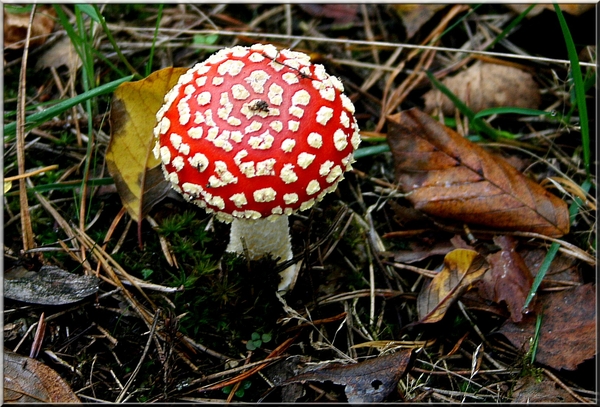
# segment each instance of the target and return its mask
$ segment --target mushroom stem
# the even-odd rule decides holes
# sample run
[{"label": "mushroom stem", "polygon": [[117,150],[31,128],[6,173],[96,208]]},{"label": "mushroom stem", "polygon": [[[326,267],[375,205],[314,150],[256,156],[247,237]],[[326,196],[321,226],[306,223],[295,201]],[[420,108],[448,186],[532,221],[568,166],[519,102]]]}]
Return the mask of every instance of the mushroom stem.
[{"label": "mushroom stem", "polygon": [[[282,215],[273,220],[269,219],[261,219],[253,220],[236,218],[231,222],[230,241],[225,251],[248,256],[251,260],[255,260],[269,253],[274,258],[278,258],[280,263],[292,259],[293,256],[289,231],[288,216]],[[281,281],[278,286],[278,291],[285,293],[288,289],[292,288],[298,273],[298,268],[295,263],[280,273]]]}]

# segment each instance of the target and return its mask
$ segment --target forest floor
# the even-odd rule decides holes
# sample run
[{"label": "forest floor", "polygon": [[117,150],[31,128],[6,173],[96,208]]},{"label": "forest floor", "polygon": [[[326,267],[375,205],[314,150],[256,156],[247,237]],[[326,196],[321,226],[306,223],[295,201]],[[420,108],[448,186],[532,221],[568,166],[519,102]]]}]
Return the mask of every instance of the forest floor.
[{"label": "forest floor", "polygon": [[[551,5],[529,8],[525,5],[286,4],[137,5],[4,5],[4,200],[4,400],[108,402],[465,402],[597,402],[596,325],[596,48],[597,4],[564,6],[559,14]],[[341,80],[353,105],[362,140],[352,169],[336,189],[310,210],[290,216],[291,243],[302,264],[295,286],[283,296],[277,296],[277,263],[271,258],[252,261],[226,253],[229,226],[172,193],[157,197],[141,214],[122,205],[127,199],[109,165],[116,112],[112,96],[120,83],[140,80],[166,67],[192,67],[223,47],[267,43],[305,53]],[[439,190],[426,189],[427,182],[439,183],[433,159],[411,156],[441,151],[456,162],[449,167],[470,168],[469,156],[481,165],[478,182],[461,180],[451,171]],[[487,187],[505,182],[527,188],[525,192],[509,192],[492,203]],[[538,205],[507,220],[513,203],[530,199]],[[465,191],[469,186],[482,203],[465,207]],[[505,164],[515,168],[498,177],[490,171]],[[438,89],[451,91],[457,100],[444,102]],[[65,386],[44,382],[57,375]]]}]

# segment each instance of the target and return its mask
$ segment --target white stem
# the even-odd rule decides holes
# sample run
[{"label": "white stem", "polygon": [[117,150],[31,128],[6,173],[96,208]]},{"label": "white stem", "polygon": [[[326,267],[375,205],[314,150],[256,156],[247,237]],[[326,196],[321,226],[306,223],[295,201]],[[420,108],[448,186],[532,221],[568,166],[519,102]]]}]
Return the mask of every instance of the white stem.
[{"label": "white stem", "polygon": [[[292,259],[293,255],[291,245],[291,241],[289,233],[288,216],[282,215],[274,220],[260,219],[256,220],[234,219],[231,224],[230,241],[227,247],[226,251],[248,256],[252,260],[256,260],[269,253],[274,258],[279,258],[279,263]],[[294,264],[280,273],[281,279],[278,288],[278,292],[285,292],[289,289],[293,288],[299,269],[299,264]]]}]

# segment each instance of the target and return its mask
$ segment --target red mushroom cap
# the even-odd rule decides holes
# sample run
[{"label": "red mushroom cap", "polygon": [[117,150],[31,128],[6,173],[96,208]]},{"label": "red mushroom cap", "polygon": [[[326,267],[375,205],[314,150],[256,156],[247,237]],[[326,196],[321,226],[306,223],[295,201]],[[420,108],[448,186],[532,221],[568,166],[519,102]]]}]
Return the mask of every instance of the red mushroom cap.
[{"label": "red mushroom cap", "polygon": [[250,47],[238,46],[221,50],[180,77],[177,85],[166,94],[164,104],[156,115],[158,123],[153,131],[157,141],[154,151],[155,156],[161,159],[166,179],[187,199],[216,214],[221,220],[231,221],[234,217],[252,219],[290,214],[297,210],[307,209],[333,190],[354,161],[353,154],[360,142],[353,104],[343,93],[343,87],[339,79],[328,75],[322,65],[310,63],[309,55],[288,50],[278,51],[274,46],[257,44]]}]

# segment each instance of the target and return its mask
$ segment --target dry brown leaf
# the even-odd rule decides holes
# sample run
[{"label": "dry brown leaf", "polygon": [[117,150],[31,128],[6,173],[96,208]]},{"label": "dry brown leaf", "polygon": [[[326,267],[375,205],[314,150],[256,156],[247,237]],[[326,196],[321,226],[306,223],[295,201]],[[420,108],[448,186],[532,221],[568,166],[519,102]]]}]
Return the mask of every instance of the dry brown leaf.
[{"label": "dry brown leaf", "polygon": [[[18,49],[23,48],[25,44],[25,40],[30,19],[30,13],[26,7],[22,13],[10,12],[4,6],[4,24],[3,28],[4,38],[4,47],[7,49]],[[43,44],[53,29],[56,16],[53,6],[39,6],[36,11],[31,29],[31,38],[29,46],[35,47]]]},{"label": "dry brown leaf", "polygon": [[448,4],[397,4],[392,6],[393,8],[401,19],[406,30],[407,38],[408,39],[412,38],[424,24],[428,22],[440,9],[444,8]]},{"label": "dry brown leaf", "polygon": [[[586,284],[575,288],[556,292],[544,293],[537,297],[536,314],[542,314],[542,322],[535,361],[556,369],[575,370],[580,363],[593,357],[596,353],[596,290],[594,284]],[[499,331],[517,348],[525,350],[529,349],[530,341],[534,336],[536,321],[536,316],[528,315],[519,323],[514,323],[510,320],[504,323]]]},{"label": "dry brown leaf", "polygon": [[333,23],[340,25],[345,25],[359,20],[358,12],[359,8],[359,4],[306,4],[298,3],[298,6],[304,11],[312,16],[319,18],[330,18],[334,20]]},{"label": "dry brown leaf", "polygon": [[501,248],[501,250],[488,256],[487,259],[490,264],[491,268],[490,272],[486,274],[479,284],[480,292],[484,298],[491,300],[497,303],[504,301],[510,313],[512,321],[517,322],[521,321],[523,317],[522,309],[533,282],[532,274],[522,258],[516,250],[516,242],[511,236],[496,236],[493,241]]},{"label": "dry brown leaf", "polygon": [[165,181],[160,166],[160,162],[151,152],[154,143],[153,132],[156,120],[155,116],[161,105],[166,92],[175,85],[179,77],[186,72],[187,68],[171,68],[160,70],[139,81],[125,83],[119,86],[113,96],[110,119],[111,129],[111,139],[106,154],[108,170],[114,181],[123,204],[132,218],[139,222],[155,204],[165,197],[170,189],[169,183]]},{"label": "dry brown leaf", "polygon": [[81,402],[66,382],[51,368],[35,360],[9,351],[5,349],[3,358],[4,370],[4,392],[3,394],[5,403],[25,403],[29,404],[38,403],[81,403]]},{"label": "dry brown leaf", "polygon": [[[514,67],[488,63],[477,62],[470,67],[452,77],[445,78],[442,83],[475,112],[494,107],[503,107],[507,106],[536,109],[540,107],[541,100],[538,86],[529,73]],[[439,106],[445,115],[454,115],[455,108],[454,103],[437,89],[433,89],[424,94],[425,106],[425,111],[430,113]]]},{"label": "dry brown leaf", "polygon": [[488,264],[483,257],[473,250],[461,249],[456,249],[446,255],[444,259],[444,267],[420,293],[417,298],[417,310],[420,323],[432,323],[440,321],[446,313],[450,306],[458,300],[460,296],[482,277],[488,268]]},{"label": "dry brown leaf", "polygon": [[373,403],[383,401],[396,387],[399,380],[405,373],[411,361],[412,349],[403,349],[392,354],[371,359],[355,364],[329,364],[324,367],[304,372],[285,381],[282,385],[308,381],[317,381],[321,382],[330,381],[336,384],[345,385],[345,392],[349,403]]},{"label": "dry brown leaf", "polygon": [[415,208],[433,216],[504,230],[535,232],[554,237],[559,237],[569,232],[569,218],[567,204],[512,167],[502,158],[486,151],[417,109],[411,109],[389,117],[388,142],[392,151],[395,163],[396,181]]},{"label": "dry brown leaf", "polygon": [[[563,11],[575,16],[578,16],[594,8],[595,4],[593,3],[583,3],[559,4],[559,8]],[[553,4],[537,4],[527,15],[528,19],[539,14],[545,9],[550,10],[554,12],[554,8]],[[526,4],[523,3],[519,4],[509,4],[506,6],[514,11],[519,14],[526,10],[531,4]]]},{"label": "dry brown leaf", "polygon": [[575,403],[578,401],[570,395],[566,390],[559,386],[553,381],[545,377],[540,382],[537,378],[530,376],[526,376],[518,379],[513,389],[512,399],[512,403],[528,404],[529,403],[547,403],[551,404],[566,403]]},{"label": "dry brown leaf", "polygon": [[77,53],[69,36],[65,36],[55,43],[40,56],[36,63],[35,68],[40,69],[53,67],[58,68],[64,65],[68,67],[71,70],[77,70],[82,64],[81,59]]}]

